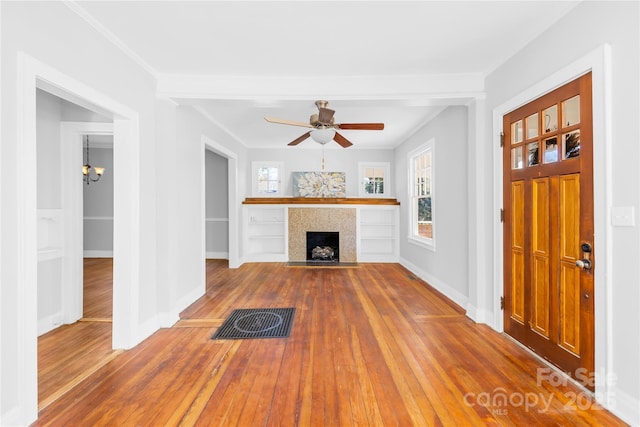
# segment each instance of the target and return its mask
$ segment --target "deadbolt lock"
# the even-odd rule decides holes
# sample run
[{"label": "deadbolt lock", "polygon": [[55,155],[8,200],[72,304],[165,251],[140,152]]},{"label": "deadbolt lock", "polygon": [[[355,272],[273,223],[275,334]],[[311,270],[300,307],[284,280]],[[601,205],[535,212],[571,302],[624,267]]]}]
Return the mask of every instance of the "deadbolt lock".
[{"label": "deadbolt lock", "polygon": [[576,261],[576,266],[586,271],[590,271],[592,269],[592,265],[591,258],[592,248],[590,244],[584,241],[581,245],[582,255],[582,259]]}]

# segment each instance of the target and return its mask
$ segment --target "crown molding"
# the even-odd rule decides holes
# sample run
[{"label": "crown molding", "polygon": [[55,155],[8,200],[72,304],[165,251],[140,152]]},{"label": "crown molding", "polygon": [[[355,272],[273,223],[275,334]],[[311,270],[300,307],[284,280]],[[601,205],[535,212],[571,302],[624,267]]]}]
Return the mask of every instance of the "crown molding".
[{"label": "crown molding", "polygon": [[428,98],[432,100],[446,100],[448,105],[452,99],[463,105],[471,99],[484,97],[484,75],[477,73],[469,74],[383,76],[264,76],[198,75],[174,74],[159,73],[157,77],[157,85],[158,95],[173,98],[244,99],[254,100],[263,98],[268,99],[275,96],[290,100],[307,99],[321,96],[335,100],[356,98],[361,99],[399,99],[418,100]]},{"label": "crown molding", "polygon": [[73,0],[63,0],[64,4],[84,20],[99,33],[112,43],[126,55],[129,57],[157,80],[159,72],[148,63],[112,32],[103,25],[81,6]]},{"label": "crown molding", "polygon": [[222,124],[217,120],[203,108],[200,106],[195,105],[190,107],[194,109],[194,110],[198,112],[203,118],[211,123],[227,134],[229,136],[235,141],[243,146],[243,147],[248,148],[246,144],[236,135],[230,130]]}]

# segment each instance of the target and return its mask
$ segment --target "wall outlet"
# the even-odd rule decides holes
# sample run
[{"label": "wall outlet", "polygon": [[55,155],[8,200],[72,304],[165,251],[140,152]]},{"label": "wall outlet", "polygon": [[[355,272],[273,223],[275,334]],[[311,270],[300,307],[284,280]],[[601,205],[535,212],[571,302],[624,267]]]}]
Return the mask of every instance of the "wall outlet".
[{"label": "wall outlet", "polygon": [[52,316],[52,322],[53,326],[58,326],[62,324],[62,314],[56,314]]}]

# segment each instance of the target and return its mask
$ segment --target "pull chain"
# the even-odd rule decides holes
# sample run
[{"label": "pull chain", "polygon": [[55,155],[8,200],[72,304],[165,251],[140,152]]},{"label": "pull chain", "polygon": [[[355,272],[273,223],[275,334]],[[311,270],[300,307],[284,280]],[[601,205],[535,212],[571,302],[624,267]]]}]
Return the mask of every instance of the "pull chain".
[{"label": "pull chain", "polygon": [[322,170],[324,170],[325,166],[324,149],[324,143],[322,146]]}]

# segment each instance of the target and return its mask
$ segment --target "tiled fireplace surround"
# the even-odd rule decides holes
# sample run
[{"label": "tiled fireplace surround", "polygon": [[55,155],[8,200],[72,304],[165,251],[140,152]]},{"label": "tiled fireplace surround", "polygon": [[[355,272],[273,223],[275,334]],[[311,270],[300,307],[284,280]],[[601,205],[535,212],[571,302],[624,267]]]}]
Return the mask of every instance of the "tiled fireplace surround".
[{"label": "tiled fireplace surround", "polygon": [[289,239],[288,243],[289,261],[302,262],[306,261],[306,231],[326,232],[325,231],[339,232],[340,261],[348,263],[357,261],[356,234],[356,208],[299,208],[291,207],[288,209]]}]

